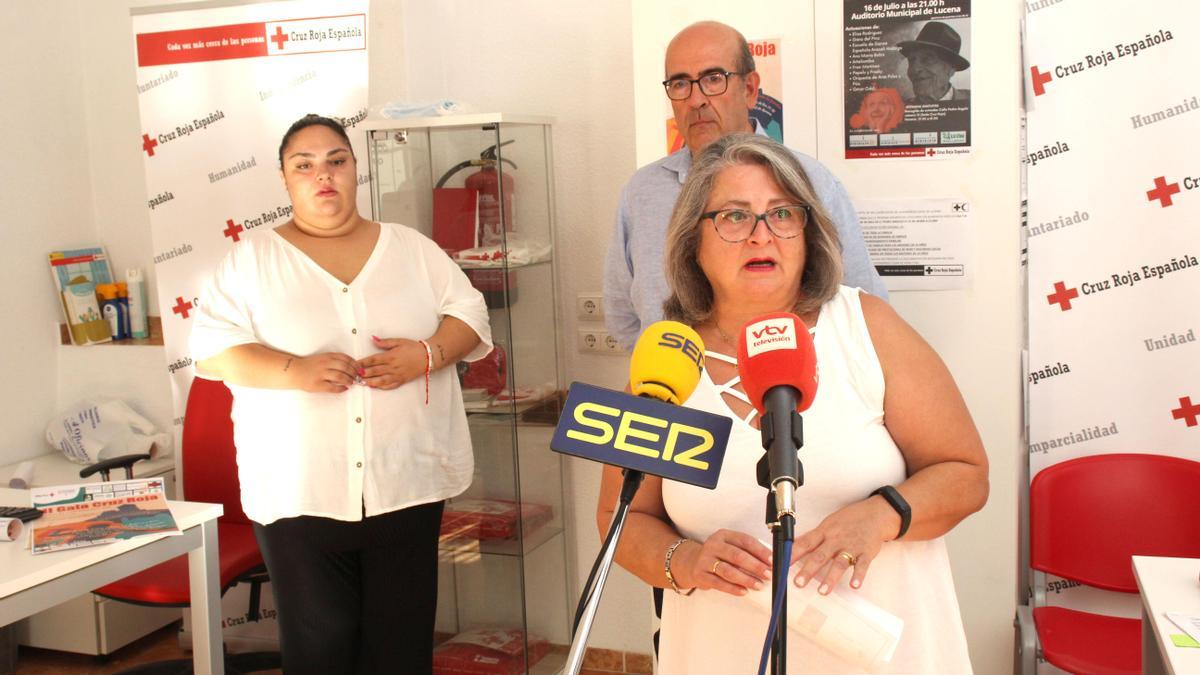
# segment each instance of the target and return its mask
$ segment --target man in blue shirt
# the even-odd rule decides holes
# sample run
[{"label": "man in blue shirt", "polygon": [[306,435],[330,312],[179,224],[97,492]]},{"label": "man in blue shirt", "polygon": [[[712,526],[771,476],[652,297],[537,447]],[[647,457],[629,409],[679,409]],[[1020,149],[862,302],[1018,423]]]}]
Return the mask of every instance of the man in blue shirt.
[{"label": "man in blue shirt", "polygon": [[[758,98],[760,79],[745,38],[733,28],[717,22],[697,22],[676,35],[667,47],[665,88],[686,147],[637,171],[622,191],[614,235],[605,261],[604,308],[608,332],[629,349],[645,327],[662,318],[662,304],[670,294],[662,266],[668,220],[691,164],[692,155],[726,133],[765,133],[752,122],[749,113]],[[855,286],[886,299],[887,290],[870,262],[855,211],[841,182],[816,160],[799,152],[795,153],[836,227],[842,243],[846,285]]]}]

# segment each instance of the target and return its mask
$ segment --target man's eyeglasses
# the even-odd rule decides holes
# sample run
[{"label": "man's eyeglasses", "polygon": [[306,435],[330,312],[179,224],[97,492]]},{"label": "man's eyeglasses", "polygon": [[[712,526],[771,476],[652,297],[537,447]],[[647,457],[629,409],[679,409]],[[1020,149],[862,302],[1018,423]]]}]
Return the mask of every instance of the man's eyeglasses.
[{"label": "man's eyeglasses", "polygon": [[691,95],[693,84],[699,84],[701,92],[707,96],[716,96],[725,93],[728,88],[728,77],[738,75],[744,75],[744,73],[717,70],[705,73],[696,79],[682,78],[672,78],[662,82],[669,100],[685,100]]},{"label": "man's eyeglasses", "polygon": [[745,209],[727,209],[708,212],[701,214],[701,219],[711,219],[718,235],[727,243],[741,243],[751,236],[759,221],[765,222],[769,232],[777,238],[784,239],[795,238],[802,233],[808,220],[809,210],[808,205],[787,205],[774,207],[761,214],[755,214]]}]

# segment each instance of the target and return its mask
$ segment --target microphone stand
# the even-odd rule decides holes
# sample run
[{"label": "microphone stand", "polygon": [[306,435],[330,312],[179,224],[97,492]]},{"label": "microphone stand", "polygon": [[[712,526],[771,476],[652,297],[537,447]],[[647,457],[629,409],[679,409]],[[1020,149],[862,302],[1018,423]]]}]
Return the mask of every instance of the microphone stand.
[{"label": "microphone stand", "polygon": [[[771,392],[780,387],[772,387],[765,398],[767,410],[760,419],[760,429],[765,453],[756,466],[757,480],[760,486],[769,490],[766,496],[766,524],[773,533],[772,605],[781,584],[785,587],[772,643],[770,672],[779,675],[786,675],[787,633],[787,572],[790,562],[784,555],[785,543],[794,541],[795,511],[795,491],[803,482],[803,469],[798,457],[798,450],[803,444],[802,419],[796,411],[795,396],[770,396]],[[776,420],[784,422],[783,434],[776,435]],[[792,392],[797,391],[788,385]]]},{"label": "microphone stand", "polygon": [[[623,472],[624,478],[618,504],[609,532],[586,585],[576,617],[576,628],[562,675],[578,675],[582,666],[587,642],[598,607],[606,580],[614,559],[618,543],[633,497],[643,481],[644,472],[626,468]],[[594,577],[595,585],[591,585]]]}]

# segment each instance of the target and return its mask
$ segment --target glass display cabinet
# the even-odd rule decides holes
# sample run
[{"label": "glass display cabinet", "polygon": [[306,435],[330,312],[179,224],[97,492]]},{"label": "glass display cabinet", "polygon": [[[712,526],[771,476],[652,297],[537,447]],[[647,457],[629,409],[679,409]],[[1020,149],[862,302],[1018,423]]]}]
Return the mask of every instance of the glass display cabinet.
[{"label": "glass display cabinet", "polygon": [[357,127],[367,132],[373,218],[411,226],[438,243],[460,266],[487,300],[495,349],[485,359],[459,367],[476,460],[473,484],[464,494],[449,501],[443,521],[435,672],[480,673],[559,673],[570,641],[561,461],[548,445],[564,398],[557,331],[554,249],[554,205],[550,119],[496,113],[392,120],[368,120]]}]

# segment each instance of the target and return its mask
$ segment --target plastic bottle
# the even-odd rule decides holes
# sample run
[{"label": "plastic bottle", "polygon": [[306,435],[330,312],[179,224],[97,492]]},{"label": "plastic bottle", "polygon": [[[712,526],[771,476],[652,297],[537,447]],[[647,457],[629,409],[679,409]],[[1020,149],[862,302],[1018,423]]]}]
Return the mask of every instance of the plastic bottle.
[{"label": "plastic bottle", "polygon": [[120,306],[123,323],[123,330],[126,338],[132,337],[131,328],[130,307],[129,296],[126,282],[116,282],[117,296]]},{"label": "plastic bottle", "polygon": [[128,305],[131,335],[135,338],[149,338],[149,329],[145,281],[142,270],[138,268],[131,268],[126,270],[126,281],[128,288]]},{"label": "plastic bottle", "polygon": [[95,289],[96,294],[100,302],[101,313],[108,322],[111,336],[115,340],[126,339],[128,335],[124,329],[124,313],[117,295],[117,288],[115,284],[98,284]]}]

